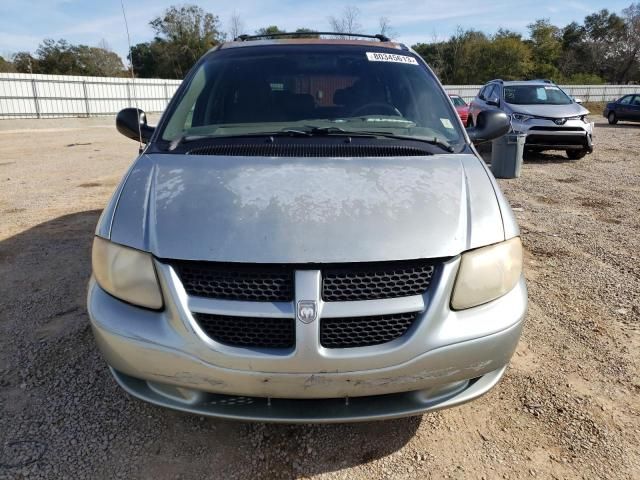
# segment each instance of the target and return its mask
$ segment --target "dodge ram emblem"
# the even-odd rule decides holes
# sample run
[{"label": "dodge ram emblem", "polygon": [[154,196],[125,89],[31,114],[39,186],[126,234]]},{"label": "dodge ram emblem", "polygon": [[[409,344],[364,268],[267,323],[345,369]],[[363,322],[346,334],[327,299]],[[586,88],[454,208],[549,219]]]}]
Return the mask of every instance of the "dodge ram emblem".
[{"label": "dodge ram emblem", "polygon": [[297,302],[297,316],[300,321],[307,324],[311,323],[316,320],[317,314],[317,305],[316,301],[308,300],[302,300]]}]

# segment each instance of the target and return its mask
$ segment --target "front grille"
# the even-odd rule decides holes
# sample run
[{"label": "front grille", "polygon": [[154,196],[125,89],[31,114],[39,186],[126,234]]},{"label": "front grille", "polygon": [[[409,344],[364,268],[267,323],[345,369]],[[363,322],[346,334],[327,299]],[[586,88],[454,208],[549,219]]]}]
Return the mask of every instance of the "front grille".
[{"label": "front grille", "polygon": [[385,299],[415,295],[424,293],[429,286],[434,272],[434,266],[432,262],[422,260],[418,261],[409,261],[372,264],[341,266],[324,270],[323,274],[322,297],[325,302]]},{"label": "front grille", "polygon": [[247,317],[217,315],[197,313],[193,315],[202,329],[209,337],[218,342],[227,345],[237,347],[270,348],[292,348],[295,343],[295,318],[269,318]]},{"label": "front grille", "polygon": [[186,153],[192,155],[235,156],[289,157],[390,157],[421,156],[430,155],[431,153],[423,149],[407,146],[397,145],[333,144],[280,144],[221,144],[196,147]]},{"label": "front grille", "polygon": [[190,262],[184,261],[172,263],[176,270],[186,291],[190,295],[202,297],[244,301],[275,302],[287,302],[293,300],[293,267],[277,265],[259,265],[225,264],[210,262]]},{"label": "front grille", "polygon": [[345,348],[362,347],[383,344],[399,338],[406,333],[416,320],[418,312],[406,313],[361,317],[331,318],[321,319],[320,332],[320,344],[326,348]]},{"label": "front grille", "polygon": [[586,145],[586,136],[573,134],[561,135],[530,134],[529,134],[526,139],[526,146],[545,145],[555,146],[574,145]]}]

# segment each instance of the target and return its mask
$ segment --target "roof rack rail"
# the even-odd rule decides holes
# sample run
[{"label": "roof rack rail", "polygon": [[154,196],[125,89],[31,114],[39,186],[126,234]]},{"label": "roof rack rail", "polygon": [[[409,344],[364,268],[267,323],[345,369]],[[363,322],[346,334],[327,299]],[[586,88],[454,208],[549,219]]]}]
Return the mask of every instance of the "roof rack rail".
[{"label": "roof rack rail", "polygon": [[381,34],[372,35],[355,33],[335,32],[330,32],[306,31],[304,32],[288,32],[272,33],[252,35],[240,35],[233,40],[236,41],[244,41],[268,38],[289,37],[308,38],[312,36],[328,35],[335,36],[360,37],[365,38],[376,39],[382,42],[389,42],[390,38]]},{"label": "roof rack rail", "polygon": [[504,80],[500,79],[492,79],[494,80],[490,80],[488,83],[494,82],[503,83],[504,83]]}]

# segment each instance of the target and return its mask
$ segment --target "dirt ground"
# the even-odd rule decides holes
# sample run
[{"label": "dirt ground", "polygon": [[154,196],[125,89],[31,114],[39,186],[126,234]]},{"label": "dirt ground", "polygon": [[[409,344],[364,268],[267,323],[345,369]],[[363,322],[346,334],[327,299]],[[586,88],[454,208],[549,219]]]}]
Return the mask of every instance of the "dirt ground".
[{"label": "dirt ground", "polygon": [[90,272],[90,243],[100,211],[137,152],[137,145],[116,132],[111,119],[18,121],[0,121],[0,478],[330,478],[353,479],[402,478],[457,478],[640,479],[640,125],[608,126],[596,117],[596,153],[576,162],[559,155],[542,155],[525,162],[521,179],[499,181],[518,217],[526,250],[526,274],[530,291],[530,309],[523,337],[504,380],[484,398],[458,408],[390,422],[321,426],[266,425],[213,420],[169,411],[134,400],[116,386],[94,344],[85,310],[85,291]]}]

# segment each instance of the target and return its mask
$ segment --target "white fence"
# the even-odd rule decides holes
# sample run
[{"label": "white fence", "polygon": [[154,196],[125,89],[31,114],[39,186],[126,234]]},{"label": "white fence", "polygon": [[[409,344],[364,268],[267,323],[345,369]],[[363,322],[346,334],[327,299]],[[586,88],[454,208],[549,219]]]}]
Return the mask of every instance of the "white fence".
[{"label": "white fence", "polygon": [[130,107],[136,104],[142,109],[148,112],[162,112],[180,84],[178,80],[117,78],[5,73],[0,73],[0,119],[21,118],[83,117],[105,115],[113,115],[123,108]]},{"label": "white fence", "polygon": [[[179,80],[114,78],[110,77],[91,77],[4,73],[0,73],[0,119],[21,118],[82,117],[105,115],[113,115],[123,108],[136,105],[147,112],[162,112],[180,84]],[[569,85],[561,87],[570,95],[581,98],[583,102],[594,101],[608,101],[618,98],[624,94],[637,92],[640,87],[631,85]],[[448,92],[458,94],[469,102],[483,85],[452,85],[444,87]]]}]

